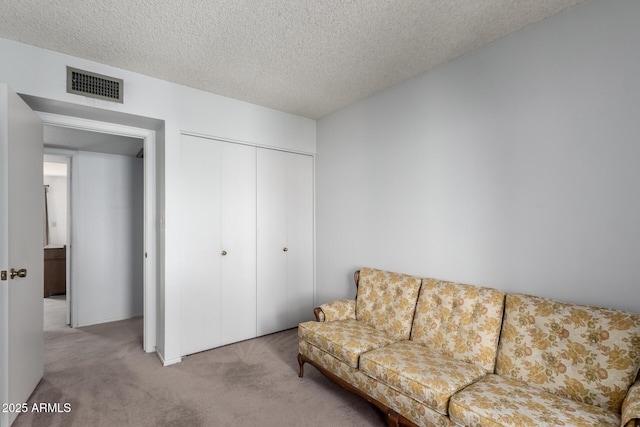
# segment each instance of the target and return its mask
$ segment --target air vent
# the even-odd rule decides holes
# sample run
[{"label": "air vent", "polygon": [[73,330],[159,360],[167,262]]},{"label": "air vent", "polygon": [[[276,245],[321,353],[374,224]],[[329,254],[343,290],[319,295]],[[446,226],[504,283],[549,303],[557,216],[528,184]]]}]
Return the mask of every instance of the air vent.
[{"label": "air vent", "polygon": [[69,67],[67,67],[67,92],[73,94],[82,95],[94,98],[116,102],[123,103],[123,80],[90,72]]}]

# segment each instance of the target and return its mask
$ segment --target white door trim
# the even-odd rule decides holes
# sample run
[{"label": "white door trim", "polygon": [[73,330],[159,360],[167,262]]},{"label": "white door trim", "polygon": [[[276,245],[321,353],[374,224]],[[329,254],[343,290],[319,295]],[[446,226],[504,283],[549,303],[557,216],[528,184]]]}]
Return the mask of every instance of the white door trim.
[{"label": "white door trim", "polygon": [[155,142],[156,134],[153,130],[97,121],[74,117],[41,112],[36,112],[40,117],[45,125],[49,125],[129,137],[144,139],[144,249],[145,253],[141,255],[144,259],[143,293],[144,297],[143,318],[143,347],[145,352],[156,352],[157,339],[156,335],[157,327],[157,257],[156,244],[157,240],[156,229],[157,220],[156,203],[156,146]]}]

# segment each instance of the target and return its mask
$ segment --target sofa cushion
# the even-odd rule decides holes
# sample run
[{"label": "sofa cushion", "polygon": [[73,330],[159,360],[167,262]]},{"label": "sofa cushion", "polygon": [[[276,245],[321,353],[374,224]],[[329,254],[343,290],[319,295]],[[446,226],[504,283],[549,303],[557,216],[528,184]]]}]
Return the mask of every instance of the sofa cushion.
[{"label": "sofa cushion", "polygon": [[447,415],[450,397],[459,390],[483,377],[487,373],[481,368],[472,364],[453,359],[434,350],[415,343],[411,341],[402,341],[362,354],[360,358],[360,371],[371,377],[412,398],[439,413]]},{"label": "sofa cushion", "polygon": [[624,398],[640,367],[640,314],[629,313],[608,309],[568,304],[539,297],[524,295],[507,295],[505,313],[496,366],[496,373],[529,383],[552,393],[619,413]]},{"label": "sofa cushion", "polygon": [[298,331],[299,338],[325,351],[353,368],[358,368],[359,358],[362,353],[381,347],[396,341],[393,337],[362,322],[352,319],[328,322],[320,322],[310,321],[299,324]]},{"label": "sofa cushion", "polygon": [[356,318],[379,330],[394,336],[397,340],[409,339],[416,303],[422,279],[408,275],[366,268],[361,268],[359,276],[356,305]]},{"label": "sofa cushion", "polygon": [[480,366],[488,373],[493,373],[496,359],[497,346],[501,328],[505,294],[494,289],[430,279],[424,279],[418,300],[411,339],[428,347],[436,349],[452,358]]},{"label": "sofa cushion", "polygon": [[568,426],[575,427],[593,427],[620,426],[620,419],[617,413],[599,407],[578,402],[549,393],[516,380],[491,374],[463,390],[452,397],[449,407],[449,414],[452,421],[459,425],[482,427],[514,426],[521,427],[527,426],[536,427]]},{"label": "sofa cushion", "polygon": [[[382,404],[405,417],[419,426],[444,427],[455,427],[450,421],[448,415],[437,413],[414,399],[364,374],[359,370],[351,367],[325,352],[303,340],[299,340],[299,351],[317,366],[321,367]],[[297,422],[294,421],[294,425],[307,425],[298,417]],[[356,420],[352,425],[358,425]]]}]

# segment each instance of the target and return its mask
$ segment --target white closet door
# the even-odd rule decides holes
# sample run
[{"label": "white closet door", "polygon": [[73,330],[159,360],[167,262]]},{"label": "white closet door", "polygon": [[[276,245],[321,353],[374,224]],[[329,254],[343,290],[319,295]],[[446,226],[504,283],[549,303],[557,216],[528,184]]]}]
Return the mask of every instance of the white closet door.
[{"label": "white closet door", "polygon": [[256,148],[232,143],[221,143],[221,217],[221,253],[225,253],[221,259],[221,302],[220,311],[221,333],[221,345],[256,337]]},{"label": "white closet door", "polygon": [[250,338],[256,337],[256,148],[237,144],[183,135],[181,141],[181,242],[181,268],[183,280],[181,284],[181,354],[189,354]]},{"label": "white closet door", "polygon": [[257,332],[259,336],[286,329],[288,317],[287,282],[287,242],[286,238],[287,198],[287,163],[286,153],[265,149],[258,149],[257,158],[257,227],[258,271],[257,304]]},{"label": "white closet door", "polygon": [[313,319],[314,299],[314,223],[313,160],[312,156],[288,154],[287,205],[287,254],[288,298],[289,310],[288,327],[295,327],[301,322]]},{"label": "white closet door", "polygon": [[313,316],[314,293],[313,288],[313,159],[309,156],[258,148],[257,169],[258,279],[257,308],[258,336],[294,327],[302,320],[310,320]]},{"label": "white closet door", "polygon": [[181,326],[181,354],[190,354],[220,345],[220,313],[221,219],[220,210],[221,202],[220,191],[221,185],[219,168],[221,153],[220,143],[206,139],[183,135],[181,139],[181,236]]}]

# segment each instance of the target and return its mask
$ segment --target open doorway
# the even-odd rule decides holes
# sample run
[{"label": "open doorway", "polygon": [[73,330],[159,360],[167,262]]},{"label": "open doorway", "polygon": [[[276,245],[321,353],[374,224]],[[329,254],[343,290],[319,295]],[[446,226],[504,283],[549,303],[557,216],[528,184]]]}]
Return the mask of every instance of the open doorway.
[{"label": "open doorway", "polygon": [[[155,168],[155,132],[151,130],[39,112],[45,127],[45,153],[62,155],[68,157],[70,188],[69,227],[70,235],[67,247],[69,284],[66,295],[70,303],[70,325],[74,327],[119,320],[143,314],[143,349],[148,352],[155,351],[156,341],[156,263]],[[132,288],[123,285],[132,282],[141,282],[141,286]],[[121,211],[126,211],[132,220],[122,220]],[[113,263],[107,260],[117,255]]]},{"label": "open doorway", "polygon": [[[45,223],[44,288],[45,306],[57,313],[59,305],[66,303],[67,323],[75,328],[143,316],[144,222],[144,173],[142,153],[143,139],[48,125],[44,125],[45,152],[50,153],[62,147],[69,157],[46,157],[45,160],[61,159],[59,163],[45,162],[43,172],[45,188]],[[67,176],[50,176],[65,169],[68,161],[74,179],[69,180]],[[69,286],[65,286],[65,272],[69,282]],[[64,195],[68,187],[71,198]],[[69,209],[66,209],[66,200],[70,200]],[[70,268],[65,269],[65,257]],[[50,316],[45,312],[45,324]]]},{"label": "open doorway", "polygon": [[[143,348],[145,352],[155,352],[158,339],[157,333],[159,329],[158,318],[158,299],[163,268],[162,261],[163,247],[164,217],[162,213],[164,208],[164,167],[161,160],[164,144],[165,124],[162,120],[94,107],[53,100],[25,94],[18,94],[31,109],[36,112],[44,124],[68,129],[83,130],[105,134],[133,137],[143,140],[144,156],[143,160],[144,168],[144,215],[143,219],[144,251],[140,256],[143,260]],[[71,181],[73,182],[73,167],[71,167]],[[69,244],[73,249],[73,238]]]},{"label": "open doorway", "polygon": [[44,215],[43,227],[44,231],[43,241],[44,245],[44,331],[63,328],[70,324],[70,305],[67,298],[68,276],[69,267],[67,250],[69,239],[68,225],[69,201],[68,158],[64,156],[44,155],[43,171]]}]

